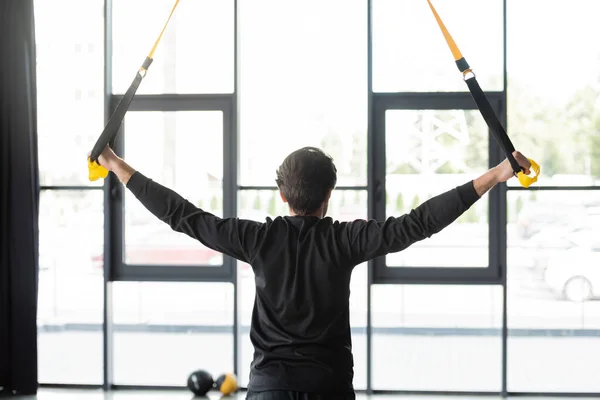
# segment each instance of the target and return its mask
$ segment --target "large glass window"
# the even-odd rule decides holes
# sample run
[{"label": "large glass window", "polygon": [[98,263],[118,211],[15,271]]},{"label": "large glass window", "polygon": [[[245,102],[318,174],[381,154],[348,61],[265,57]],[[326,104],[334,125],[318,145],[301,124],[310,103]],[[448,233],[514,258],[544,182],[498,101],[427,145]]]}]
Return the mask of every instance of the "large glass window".
[{"label": "large glass window", "polygon": [[[40,197],[39,224],[38,338],[38,374],[40,383],[83,384],[103,384],[103,283],[104,197],[101,190],[85,190],[42,190]],[[35,0],[34,5],[36,27],[37,119],[40,180],[42,186],[80,185],[94,187],[102,185],[103,181],[89,182],[86,157],[103,128],[104,108],[103,84],[104,78],[104,0],[92,0],[84,2],[72,0],[53,2]]]},{"label": "large glass window", "polygon": [[[257,220],[289,214],[275,187],[275,171],[287,154],[303,146],[316,146],[333,156],[338,170],[338,188],[332,196],[327,214],[336,220],[366,219],[371,194],[376,217],[403,215],[429,198],[475,178],[490,167],[489,131],[478,110],[469,110],[471,98],[426,0],[309,0],[295,4],[273,0],[238,1],[239,91],[235,93],[235,0],[181,1],[155,54],[153,64],[138,91],[138,97],[124,121],[124,157],[134,168],[218,217],[236,210],[239,217]],[[508,132],[517,149],[541,164],[541,177],[531,190],[516,190],[518,180],[509,180],[506,201],[508,344],[508,392],[600,392],[597,361],[600,357],[600,192],[555,190],[565,186],[600,186],[600,48],[599,1],[573,0],[567,5],[539,0],[431,0],[498,111],[506,108]],[[105,125],[105,66],[114,94],[124,93],[159,35],[176,0],[111,0],[112,18],[105,19],[105,0],[61,0],[54,2],[35,0],[39,155],[41,192],[38,321],[39,381],[52,384],[103,384],[104,255],[105,223],[103,181],[88,182],[86,157]],[[503,386],[502,356],[503,290],[497,263],[488,266],[490,255],[503,259],[503,199],[498,191],[486,196],[443,232],[374,263],[376,280],[415,278],[415,284],[372,286],[372,337],[371,360],[367,356],[368,264],[356,266],[351,283],[350,308],[356,389],[367,389],[367,367],[371,367],[372,389],[420,391],[500,391]],[[122,199],[110,197],[112,245],[131,275],[114,265],[116,278],[137,281],[109,283],[114,357],[111,368],[116,385],[184,386],[189,372],[203,368],[215,376],[233,371],[234,338],[238,339],[239,384],[246,386],[253,353],[249,332],[255,289],[251,266],[237,262],[239,332],[234,332],[234,284],[221,282],[137,282],[146,279],[204,279],[215,270],[214,280],[229,280],[233,263],[154,217],[126,188]],[[372,5],[373,118],[372,149],[368,149],[368,4]],[[385,197],[365,191],[370,171],[386,185]],[[105,21],[112,37],[110,65],[105,65]],[[504,90],[504,48],[507,52],[507,106],[496,92]],[[459,285],[483,276],[499,285]],[[435,285],[442,275],[456,277],[452,284]],[[236,184],[237,210],[228,205]],[[503,44],[506,2],[507,44]],[[539,186],[558,186],[549,191],[534,190]],[[369,150],[375,165],[368,169]]]},{"label": "large glass window", "polygon": [[502,383],[502,286],[374,285],[372,291],[373,356],[372,365],[373,390],[442,391],[500,391]]},{"label": "large glass window", "polygon": [[[597,306],[599,281],[595,265],[598,252],[600,194],[592,191],[529,191],[508,192],[507,205],[508,272],[507,279],[508,301],[508,390],[513,391],[579,392],[598,392],[600,388],[596,375],[599,343],[600,311]],[[559,186],[596,186],[600,183],[599,145],[600,119],[597,111],[600,105],[600,45],[594,40],[600,33],[595,17],[600,11],[600,4],[594,1],[578,0],[570,2],[568,7],[555,3],[536,0],[522,1],[508,0],[508,126],[516,146],[541,164],[542,171],[538,185]],[[554,59],[558,48],[561,57],[578,67],[569,79],[554,79],[565,71]],[[558,19],[564,28],[557,32],[554,22]],[[540,22],[531,30],[532,19]],[[539,9],[544,11],[544,18],[539,18]],[[537,51],[531,52],[533,42]]]},{"label": "large glass window", "polygon": [[[538,185],[565,186],[596,185],[600,183],[600,83],[600,43],[594,39],[600,36],[600,27],[595,16],[600,15],[600,3],[596,1],[575,0],[565,4],[540,0],[508,0],[507,56],[508,92],[508,121],[509,133],[517,148],[541,164],[541,173]],[[565,65],[557,61],[557,55],[574,67],[573,73],[568,73],[568,79],[558,78],[565,75]],[[560,21],[562,29],[556,29],[556,21]],[[536,28],[532,29],[531,21],[536,21]],[[515,180],[509,183],[514,186],[520,184]]]},{"label": "large glass window", "polygon": [[104,0],[62,0],[57,2],[42,0],[35,0],[37,96],[37,119],[40,180],[41,185],[88,185],[97,186],[102,184],[102,180],[92,183],[88,180],[87,156],[103,129],[104,109],[104,16],[103,12]]},{"label": "large glass window", "polygon": [[274,186],[274,171],[288,153],[304,146],[326,147],[335,160],[338,168],[338,186],[367,185],[367,66],[367,0],[334,0],[326,1],[312,0],[294,4],[275,0],[261,0],[249,2],[239,2],[240,16],[240,131],[239,182],[242,186]]},{"label": "large glass window", "polygon": [[[234,85],[234,0],[195,0],[180,2],[154,55],[154,60],[143,83],[138,90],[138,94],[187,93],[232,93]],[[113,36],[113,50],[112,76],[114,93],[124,93],[127,89],[161,32],[176,0],[156,0],[149,2],[142,0],[114,0],[112,32]]]},{"label": "large glass window", "polygon": [[510,391],[581,392],[600,392],[600,384],[597,378],[597,361],[600,356],[600,259],[600,192],[584,192],[554,191],[550,192],[521,191],[508,193],[508,277],[508,387]]},{"label": "large glass window", "polygon": [[103,192],[96,190],[65,191],[46,190],[41,193],[40,201],[39,274],[38,305],[38,338],[39,380],[43,383],[88,384],[101,384],[103,379],[102,365],[103,351],[102,325],[103,319],[103,265],[102,260],[104,235]]},{"label": "large glass window", "polygon": [[[125,157],[132,166],[148,177],[175,191],[198,207],[202,208],[218,216],[223,216],[223,111],[181,111],[179,112],[130,112],[125,119]],[[194,239],[184,234],[173,231],[169,225],[152,215],[133,195],[130,191],[125,190],[124,225],[124,262],[131,265],[222,265],[222,255],[206,247]]]},{"label": "large glass window", "polygon": [[113,284],[114,378],[116,384],[156,386],[184,386],[190,372],[200,369],[206,370],[216,378],[221,374],[233,372],[233,285],[226,283],[204,283],[118,282]]},{"label": "large glass window", "polygon": [[[390,0],[373,0],[373,91],[378,92],[432,92],[469,91],[457,69],[448,46],[426,1]],[[499,91],[503,89],[503,2],[499,0],[489,0],[484,2],[475,0],[431,1],[434,6],[478,77],[478,81],[486,91]]]},{"label": "large glass window", "polygon": [[[386,216],[398,216],[404,214],[434,196],[470,181],[488,170],[488,128],[478,110],[387,110],[385,116],[386,172]],[[454,223],[429,239],[416,243],[404,251],[386,256],[386,264],[391,267],[487,267],[489,255],[488,197],[483,197]]]}]

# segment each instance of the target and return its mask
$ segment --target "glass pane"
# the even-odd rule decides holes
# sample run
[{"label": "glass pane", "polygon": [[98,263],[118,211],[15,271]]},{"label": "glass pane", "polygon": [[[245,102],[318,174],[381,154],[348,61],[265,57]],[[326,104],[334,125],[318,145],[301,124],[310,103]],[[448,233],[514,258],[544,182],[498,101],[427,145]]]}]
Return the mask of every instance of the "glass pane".
[{"label": "glass pane", "polygon": [[[276,0],[258,0],[239,3],[240,11],[241,62],[240,99],[240,150],[239,183],[244,186],[273,186],[275,182],[275,170],[289,153],[304,146],[315,146],[323,149],[334,158],[338,171],[338,186],[359,186],[367,184],[367,35],[367,0],[311,0],[293,3]],[[277,18],[286,15],[294,18]]]},{"label": "glass pane", "polygon": [[[197,206],[219,216],[223,215],[222,183],[223,177],[223,113],[219,111],[183,112],[132,112],[127,115],[125,121],[125,159],[135,168],[151,179],[175,191]],[[166,224],[153,215],[133,196],[129,190],[125,190],[125,227],[124,260],[127,264],[222,265],[222,255],[206,247],[199,242],[182,233],[175,232]]]},{"label": "glass pane", "polygon": [[[445,191],[468,182],[488,170],[488,127],[478,111],[466,110],[386,110],[386,216],[396,216],[405,214],[426,200]],[[404,251],[386,256],[387,265],[393,267],[487,267],[489,250],[488,211],[488,197],[483,197],[454,223],[433,237],[417,243]]]},{"label": "glass pane", "polygon": [[368,297],[367,293],[368,279],[368,263],[357,265],[352,274],[350,290],[350,323],[352,331],[352,347],[354,362],[354,379],[353,383],[356,390],[367,390],[367,366],[369,361],[367,355],[367,305]]},{"label": "glass pane", "polygon": [[114,383],[128,385],[185,386],[189,374],[198,369],[208,370],[215,378],[220,374],[233,372],[233,285],[229,283],[168,283],[117,282],[113,284],[114,360]]},{"label": "glass pane", "polygon": [[567,392],[600,392],[600,382],[598,378],[598,360],[600,356],[600,260],[600,192],[570,192],[566,191],[546,192],[518,192],[510,191],[507,200],[508,214],[507,239],[508,273],[507,277],[508,301],[508,387],[510,391]]},{"label": "glass pane", "polygon": [[[354,359],[354,385],[357,390],[365,390],[367,374],[367,356],[366,352],[367,342],[366,332],[367,320],[367,263],[356,266],[351,280],[350,313]],[[239,301],[239,309],[241,333],[241,348],[240,381],[241,385],[247,385],[250,371],[250,364],[253,359],[253,348],[249,338],[249,332],[255,296],[255,287],[253,271],[248,264],[239,262],[238,267]],[[242,218],[262,221],[268,216],[272,218],[278,215],[288,215],[285,203],[282,202],[277,191],[259,191],[246,190],[238,192],[238,215]],[[333,218],[340,220],[367,219],[368,212],[367,191],[343,191],[339,190],[332,193],[328,214]]]},{"label": "glass pane", "polygon": [[[373,0],[373,92],[429,92],[468,91],[441,31],[426,1],[388,0]],[[487,1],[468,0],[438,1],[431,1],[468,62],[476,74],[483,89],[487,91],[503,91],[503,2],[499,0]]]},{"label": "glass pane", "polygon": [[[154,55],[154,60],[138,90],[138,94],[167,93],[234,93],[234,0],[195,0],[180,2],[166,30]],[[125,93],[137,71],[144,61],[162,30],[176,0],[155,0],[150,3],[144,0],[113,0],[113,93]]]},{"label": "glass pane", "polygon": [[502,375],[502,286],[462,286],[374,285],[372,293],[373,355],[373,390],[442,391],[500,391]]},{"label": "glass pane", "polygon": [[62,0],[58,1],[34,0],[37,62],[37,114],[40,185],[102,185],[103,181],[90,182],[88,178],[87,156],[104,128],[104,9],[104,0],[88,0],[84,2],[75,0]]},{"label": "glass pane", "polygon": [[[541,165],[541,174],[537,185],[563,186],[568,185],[600,185],[600,79],[600,42],[593,39],[600,36],[600,26],[597,22],[597,17],[600,13],[600,2],[588,0],[572,0],[568,4],[538,0],[519,1],[508,0],[507,52],[508,72],[508,124],[514,145]],[[565,65],[556,61],[556,49],[560,47],[560,58],[577,68],[564,79],[556,78],[564,75]],[[556,29],[556,21],[560,21],[562,29]],[[536,20],[536,28],[531,30],[531,23]],[[520,185],[515,179],[510,185]],[[540,10],[544,11],[544,17],[540,18]],[[535,52],[531,47],[535,42]]]},{"label": "glass pane", "polygon": [[104,283],[102,263],[104,231],[103,191],[42,191],[40,196],[39,245],[38,334],[39,382],[53,384],[101,384],[103,379],[103,287]]}]

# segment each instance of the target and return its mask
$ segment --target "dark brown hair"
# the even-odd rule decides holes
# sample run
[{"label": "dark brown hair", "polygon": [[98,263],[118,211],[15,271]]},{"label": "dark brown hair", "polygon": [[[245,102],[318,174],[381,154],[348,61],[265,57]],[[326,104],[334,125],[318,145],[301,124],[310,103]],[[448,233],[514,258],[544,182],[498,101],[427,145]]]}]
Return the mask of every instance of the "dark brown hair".
[{"label": "dark brown hair", "polygon": [[331,157],[318,148],[312,147],[304,147],[288,155],[276,172],[276,182],[279,189],[287,200],[290,207],[296,214],[301,215],[311,214],[318,210],[325,200],[329,191],[335,188],[337,181],[337,170]]}]

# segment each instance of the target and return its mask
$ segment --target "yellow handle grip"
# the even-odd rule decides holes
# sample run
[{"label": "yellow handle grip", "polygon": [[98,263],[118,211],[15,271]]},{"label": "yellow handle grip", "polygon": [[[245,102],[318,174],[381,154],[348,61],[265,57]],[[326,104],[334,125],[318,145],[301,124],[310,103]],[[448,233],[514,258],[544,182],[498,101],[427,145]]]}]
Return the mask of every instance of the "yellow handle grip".
[{"label": "yellow handle grip", "polygon": [[108,170],[94,161],[93,163],[88,157],[88,162],[89,180],[91,181],[95,181],[101,178],[106,178],[108,175]]},{"label": "yellow handle grip", "polygon": [[524,188],[527,188],[532,184],[536,182],[540,173],[540,167],[534,160],[530,159],[529,160],[531,164],[531,169],[535,172],[535,176],[532,177],[525,174],[522,171],[517,174],[518,179],[521,184]]}]

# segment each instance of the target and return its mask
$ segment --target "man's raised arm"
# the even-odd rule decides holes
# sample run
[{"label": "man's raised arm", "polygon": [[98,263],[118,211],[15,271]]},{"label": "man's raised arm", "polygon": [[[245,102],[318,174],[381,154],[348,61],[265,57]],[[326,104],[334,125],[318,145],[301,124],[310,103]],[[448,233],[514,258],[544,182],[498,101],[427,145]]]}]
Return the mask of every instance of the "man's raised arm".
[{"label": "man's raised arm", "polygon": [[220,218],[197,207],[174,191],[148,178],[117,156],[108,146],[99,158],[99,163],[116,175],[120,182],[124,184],[139,201],[156,217],[167,224],[175,231],[183,233],[197,240],[209,248],[248,263],[250,262],[255,251],[262,241],[265,229],[264,223],[234,218]]},{"label": "man's raised arm", "polygon": [[[515,175],[509,162],[506,160],[475,179],[432,198],[426,201],[407,214],[397,217],[390,217],[383,221],[355,221],[345,225],[343,237],[350,258],[355,265],[377,257],[404,250],[416,242],[426,239],[446,228],[471,207],[479,199],[496,185],[509,179]],[[524,169],[526,174],[530,173],[530,162],[520,152],[514,152],[515,158]]]}]

